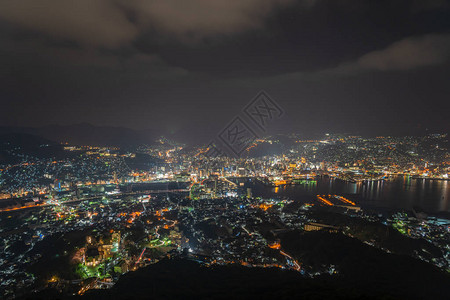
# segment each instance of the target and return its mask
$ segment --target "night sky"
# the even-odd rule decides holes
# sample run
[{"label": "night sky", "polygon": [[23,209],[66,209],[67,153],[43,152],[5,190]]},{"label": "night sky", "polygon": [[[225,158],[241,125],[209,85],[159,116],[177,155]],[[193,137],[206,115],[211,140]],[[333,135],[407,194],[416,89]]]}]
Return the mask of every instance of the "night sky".
[{"label": "night sky", "polygon": [[296,132],[307,135],[329,132],[352,133],[367,135],[388,134],[404,134],[449,131],[450,93],[450,1],[316,0],[77,0],[0,0],[0,126],[42,126],[50,124],[66,125],[86,122],[96,125],[121,126],[193,137],[219,131],[261,90],[268,92],[286,112],[273,131]]}]

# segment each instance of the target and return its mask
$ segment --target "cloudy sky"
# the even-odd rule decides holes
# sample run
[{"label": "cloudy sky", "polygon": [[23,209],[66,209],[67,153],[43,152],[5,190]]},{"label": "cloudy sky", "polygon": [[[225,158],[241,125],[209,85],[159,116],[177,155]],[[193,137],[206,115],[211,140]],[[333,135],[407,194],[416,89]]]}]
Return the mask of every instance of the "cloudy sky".
[{"label": "cloudy sky", "polygon": [[362,134],[399,134],[423,131],[449,131],[450,93],[450,1],[432,0],[195,0],[0,0],[0,126],[40,126],[50,124],[71,124],[86,122],[98,125],[110,125],[196,136],[219,130],[261,90],[267,92],[287,111],[277,130],[308,134],[330,132],[348,132]]}]

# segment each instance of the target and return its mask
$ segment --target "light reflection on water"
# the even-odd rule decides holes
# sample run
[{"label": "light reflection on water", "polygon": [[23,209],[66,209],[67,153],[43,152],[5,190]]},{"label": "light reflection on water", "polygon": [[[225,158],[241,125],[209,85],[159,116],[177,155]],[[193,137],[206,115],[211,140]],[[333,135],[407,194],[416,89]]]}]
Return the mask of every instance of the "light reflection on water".
[{"label": "light reflection on water", "polygon": [[389,180],[381,181],[375,181],[363,183],[354,183],[344,182],[340,180],[327,178],[318,178],[315,183],[303,184],[290,186],[272,187],[257,185],[253,186],[255,196],[268,197],[278,196],[308,202],[314,199],[315,194],[337,194],[346,195],[357,201],[361,206],[400,209],[405,209],[409,210],[415,207],[422,209],[429,212],[436,212],[443,211],[450,212],[450,189],[448,181],[444,180],[434,180],[414,179],[408,176],[398,176]]}]

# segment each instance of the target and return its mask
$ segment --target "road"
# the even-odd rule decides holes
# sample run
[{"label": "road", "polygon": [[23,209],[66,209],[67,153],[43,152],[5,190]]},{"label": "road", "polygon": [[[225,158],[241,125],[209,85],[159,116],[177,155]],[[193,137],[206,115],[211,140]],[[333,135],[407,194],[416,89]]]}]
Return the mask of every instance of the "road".
[{"label": "road", "polygon": [[[49,203],[33,205],[29,205],[20,207],[9,208],[0,210],[0,214],[2,212],[7,212],[14,211],[31,208],[40,208],[58,205],[63,205],[71,203],[86,201],[92,200],[99,199],[103,197],[103,195],[101,196],[96,196],[78,199],[74,199],[61,202],[53,203]],[[183,192],[189,192],[189,189],[174,189],[172,190],[152,190],[136,192],[122,193],[115,194],[109,196],[113,197],[119,197],[135,195],[150,194],[166,193]]]}]

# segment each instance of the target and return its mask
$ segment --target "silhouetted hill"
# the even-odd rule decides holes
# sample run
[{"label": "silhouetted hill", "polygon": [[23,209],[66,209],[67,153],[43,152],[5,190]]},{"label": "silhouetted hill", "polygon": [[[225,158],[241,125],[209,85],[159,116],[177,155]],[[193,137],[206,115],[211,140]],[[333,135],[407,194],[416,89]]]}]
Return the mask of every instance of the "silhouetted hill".
[{"label": "silhouetted hill", "polygon": [[29,150],[34,149],[41,146],[48,145],[57,145],[56,143],[48,139],[30,134],[22,133],[11,133],[1,134],[0,132],[0,142],[3,147],[9,147],[16,146],[21,148],[25,150]]},{"label": "silhouetted hill", "polygon": [[[315,253],[312,251],[320,251],[325,246],[343,246],[335,239],[343,239],[339,234],[332,238],[311,232],[308,236],[316,239],[327,239],[311,249],[310,255],[320,257],[323,264],[342,256],[346,257],[343,263],[353,265],[351,272],[346,266],[341,269],[343,273],[333,276],[323,275],[313,278],[301,276],[298,272],[272,268],[249,268],[236,265],[206,267],[195,262],[187,260],[163,260],[156,264],[123,275],[110,290],[89,290],[81,297],[65,296],[53,290],[48,289],[28,297],[28,299],[84,299],[88,300],[139,299],[446,299],[448,288],[448,276],[418,262],[395,256],[385,257],[379,253],[373,253],[357,240],[352,241],[344,240],[345,244],[341,249],[330,247],[328,251]],[[296,239],[295,245],[305,241]],[[298,254],[297,250],[291,249],[293,253]],[[385,260],[381,264],[378,258]],[[339,259],[342,267],[343,259]],[[361,263],[362,258],[367,262]]]},{"label": "silhouetted hill", "polygon": [[7,163],[14,163],[23,160],[24,157],[49,158],[61,157],[63,154],[63,149],[61,145],[47,139],[27,133],[15,133],[1,134],[0,132],[0,164]]},{"label": "silhouetted hill", "polygon": [[97,300],[106,299],[110,300],[117,299],[263,299],[392,299],[388,297],[376,297],[357,290],[350,286],[341,286],[336,282],[332,281],[329,276],[312,279],[303,277],[297,272],[272,268],[268,269],[243,267],[238,265],[206,267],[192,261],[184,260],[163,260],[156,264],[125,274],[110,290],[91,290],[81,297],[65,297],[53,290],[48,290],[32,295],[27,299],[93,299]]},{"label": "silhouetted hill", "polygon": [[281,235],[281,245],[284,250],[304,264],[316,270],[330,266],[334,266],[338,272],[337,280],[341,282],[343,286],[352,286],[371,295],[390,295],[398,299],[447,299],[450,285],[450,276],[432,265],[420,260],[405,255],[389,254],[379,249],[365,244],[355,238],[351,238],[342,234],[322,232],[312,232],[294,231]]},{"label": "silhouetted hill", "polygon": [[66,143],[77,145],[108,146],[133,146],[141,144],[151,144],[155,138],[150,131],[139,131],[127,128],[107,126],[96,126],[86,123],[79,123],[81,124],[69,125],[50,125],[36,128],[28,127],[0,127],[0,133],[24,133],[36,135],[60,143]]}]

